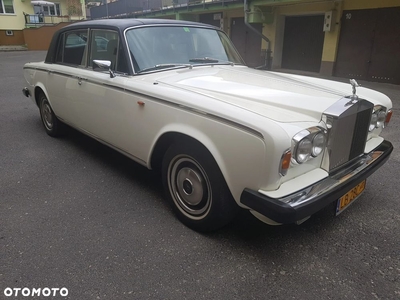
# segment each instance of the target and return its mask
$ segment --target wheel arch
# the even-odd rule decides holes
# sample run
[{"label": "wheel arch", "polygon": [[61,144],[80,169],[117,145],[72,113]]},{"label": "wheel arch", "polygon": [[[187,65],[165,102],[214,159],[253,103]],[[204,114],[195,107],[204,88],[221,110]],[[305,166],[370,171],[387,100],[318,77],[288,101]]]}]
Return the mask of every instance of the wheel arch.
[{"label": "wheel arch", "polygon": [[[154,139],[147,158],[147,167],[151,169],[160,169],[163,157],[170,145],[183,140],[196,143],[209,152],[217,165],[230,191],[237,203],[239,203],[240,195],[245,187],[252,187],[259,184],[263,177],[264,169],[259,166],[264,164],[265,156],[265,143],[257,137],[243,131],[237,130],[237,134],[232,135],[230,138],[240,141],[245,136],[253,141],[253,146],[258,148],[251,153],[258,157],[257,164],[249,164],[247,160],[243,160],[236,164],[237,157],[243,157],[243,149],[230,149],[225,139],[220,140],[220,134],[207,134],[202,130],[194,126],[188,126],[188,124],[170,124],[160,130]],[[243,183],[242,172],[243,172],[250,174]],[[228,131],[228,126],[225,130],[225,136]]]},{"label": "wheel arch", "polygon": [[160,134],[156,141],[153,145],[152,150],[150,154],[148,167],[152,169],[160,169],[163,157],[168,148],[174,143],[182,141],[183,142],[196,143],[210,153],[210,154],[215,161],[229,187],[229,185],[227,175],[228,172],[223,157],[214,142],[206,135],[202,132],[194,128],[188,129],[187,132],[173,128],[176,130],[171,129]]},{"label": "wheel arch", "polygon": [[190,143],[196,143],[201,146],[208,151],[217,163],[217,164],[221,170],[221,168],[218,162],[213,153],[206,145],[210,145],[211,141],[206,141],[205,144],[202,140],[197,139],[192,136],[185,133],[180,132],[176,131],[168,131],[159,136],[152,149],[150,158],[149,163],[149,167],[152,169],[158,169],[161,167],[162,161],[164,155],[167,150],[172,144],[180,141]]},{"label": "wheel arch", "polygon": [[44,93],[51,106],[51,102],[48,96],[47,90],[46,89],[42,83],[38,83],[34,88],[34,98],[35,102],[39,108],[39,97],[41,93]]}]

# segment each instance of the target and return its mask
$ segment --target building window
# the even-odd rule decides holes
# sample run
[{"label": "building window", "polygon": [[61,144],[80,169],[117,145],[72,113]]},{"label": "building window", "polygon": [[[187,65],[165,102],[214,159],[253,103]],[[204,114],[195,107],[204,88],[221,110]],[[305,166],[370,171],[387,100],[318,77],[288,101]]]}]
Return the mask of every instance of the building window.
[{"label": "building window", "polygon": [[0,0],[0,14],[14,14],[13,1],[14,0]]},{"label": "building window", "polygon": [[[46,16],[61,16],[60,4],[58,3],[53,4],[55,5],[48,5],[34,6],[34,10],[35,14],[42,14]],[[5,0],[0,0],[0,1],[4,1]]]}]

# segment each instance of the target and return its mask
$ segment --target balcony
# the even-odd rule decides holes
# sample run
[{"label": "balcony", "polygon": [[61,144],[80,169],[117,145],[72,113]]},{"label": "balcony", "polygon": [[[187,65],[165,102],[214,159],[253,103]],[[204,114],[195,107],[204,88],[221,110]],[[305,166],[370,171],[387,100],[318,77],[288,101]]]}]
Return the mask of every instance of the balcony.
[{"label": "balcony", "polygon": [[40,14],[24,14],[25,22],[25,26],[26,28],[33,27],[40,27],[46,25],[54,25],[63,22],[69,22],[73,21],[70,16],[52,16]]}]

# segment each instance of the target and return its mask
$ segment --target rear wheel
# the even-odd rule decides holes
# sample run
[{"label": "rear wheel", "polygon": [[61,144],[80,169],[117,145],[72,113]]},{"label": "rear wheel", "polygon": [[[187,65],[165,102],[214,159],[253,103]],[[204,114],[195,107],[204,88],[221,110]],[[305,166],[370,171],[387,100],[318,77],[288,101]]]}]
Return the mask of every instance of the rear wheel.
[{"label": "rear wheel", "polygon": [[62,132],[62,128],[63,124],[58,120],[53,111],[44,93],[39,94],[39,106],[41,118],[43,124],[48,135],[55,137],[59,136]]},{"label": "rear wheel", "polygon": [[216,230],[222,227],[231,221],[239,208],[233,199],[219,168],[211,154],[200,144],[194,142],[190,143],[187,142],[182,144],[173,144],[167,151],[163,160],[162,173],[164,188],[176,214],[180,221],[192,229],[203,232]]}]

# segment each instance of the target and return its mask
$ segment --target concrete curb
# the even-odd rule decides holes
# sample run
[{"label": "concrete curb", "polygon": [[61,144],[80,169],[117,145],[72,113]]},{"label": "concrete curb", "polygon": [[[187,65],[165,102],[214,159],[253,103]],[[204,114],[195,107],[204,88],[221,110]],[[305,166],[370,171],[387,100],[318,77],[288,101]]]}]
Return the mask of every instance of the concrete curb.
[{"label": "concrete curb", "polygon": [[0,51],[4,52],[7,51],[26,51],[28,50],[27,47],[23,46],[15,46],[9,45],[11,46],[0,46]]}]

